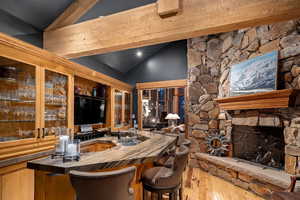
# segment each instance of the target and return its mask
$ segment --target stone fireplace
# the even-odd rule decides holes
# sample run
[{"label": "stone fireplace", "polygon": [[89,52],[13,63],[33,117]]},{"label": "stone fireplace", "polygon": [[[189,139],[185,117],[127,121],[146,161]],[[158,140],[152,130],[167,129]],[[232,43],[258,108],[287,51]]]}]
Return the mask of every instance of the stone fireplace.
[{"label": "stone fireplace", "polygon": [[285,146],[283,133],[283,129],[280,127],[263,127],[255,126],[257,127],[245,126],[241,126],[233,126],[232,135],[233,158],[234,157],[238,158],[263,165],[280,169],[284,169],[284,156]]},{"label": "stone fireplace", "polygon": [[[279,51],[278,72],[278,89],[300,89],[300,20],[292,20],[279,23],[243,29],[227,33],[205,36],[188,40],[188,81],[187,110],[189,137],[192,141],[190,167],[198,167],[212,174],[223,178],[240,187],[244,188],[264,197],[268,196],[272,191],[281,190],[289,185],[289,174],[298,174],[300,163],[300,108],[298,103],[295,107],[245,110],[234,110],[226,111],[219,108],[215,99],[229,97],[229,75],[231,66],[246,60],[275,50]],[[228,154],[224,157],[208,156],[206,138],[215,133],[227,138],[230,142]],[[264,188],[263,192],[260,188]]]}]

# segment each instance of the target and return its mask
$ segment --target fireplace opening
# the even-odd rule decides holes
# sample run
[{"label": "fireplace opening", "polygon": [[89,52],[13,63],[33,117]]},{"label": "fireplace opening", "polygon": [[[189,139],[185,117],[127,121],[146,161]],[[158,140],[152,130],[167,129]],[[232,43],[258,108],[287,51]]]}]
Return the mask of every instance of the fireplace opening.
[{"label": "fireplace opening", "polygon": [[233,145],[233,156],[238,158],[257,163],[267,166],[282,169],[284,168],[284,149],[285,145],[284,140],[283,128],[273,127],[262,127],[240,126],[234,126],[233,129],[232,139]]}]

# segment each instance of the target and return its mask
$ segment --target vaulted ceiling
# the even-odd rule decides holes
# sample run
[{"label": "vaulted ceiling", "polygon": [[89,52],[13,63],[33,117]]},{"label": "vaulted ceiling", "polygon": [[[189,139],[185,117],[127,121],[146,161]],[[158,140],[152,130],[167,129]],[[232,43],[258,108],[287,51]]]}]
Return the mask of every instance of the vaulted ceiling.
[{"label": "vaulted ceiling", "polygon": [[[24,35],[28,35],[40,33],[49,25],[75,1],[73,0],[28,0],[24,1],[16,0],[0,0],[0,16],[2,20],[11,20],[12,26],[10,27],[5,27],[7,33],[22,39]],[[170,43],[161,44],[116,52],[91,56],[89,58],[106,65],[122,73],[125,73],[145,60],[169,44]],[[126,10],[156,2],[156,0],[99,0],[98,3],[79,19],[77,23],[103,16],[109,15]],[[19,24],[19,29],[14,28],[17,21]],[[21,25],[23,20],[28,26]],[[2,28],[0,26],[0,32]]]}]

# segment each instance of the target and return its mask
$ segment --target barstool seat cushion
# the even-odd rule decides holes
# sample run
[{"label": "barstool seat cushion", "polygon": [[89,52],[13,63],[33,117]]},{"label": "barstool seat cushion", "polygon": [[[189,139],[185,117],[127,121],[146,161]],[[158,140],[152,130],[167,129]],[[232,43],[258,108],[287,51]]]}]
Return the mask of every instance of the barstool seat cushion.
[{"label": "barstool seat cushion", "polygon": [[173,157],[169,157],[168,159],[164,164],[164,166],[168,168],[172,168],[174,164],[175,157],[171,156]]},{"label": "barstool seat cushion", "polygon": [[274,192],[272,195],[272,200],[300,200],[300,192]]},{"label": "barstool seat cushion", "polygon": [[154,162],[155,167],[156,166],[160,166],[161,168],[161,166],[169,168],[172,168],[174,164],[174,161],[175,157],[173,156],[169,156],[171,157],[163,157],[157,161]]},{"label": "barstool seat cushion", "polygon": [[186,147],[190,147],[191,143],[191,140],[185,139],[184,140],[182,144],[183,145],[188,146]]},{"label": "barstool seat cushion", "polygon": [[154,189],[165,188],[163,189],[172,188],[178,186],[178,183],[172,178],[173,171],[171,168],[161,167],[155,167],[153,168],[147,169],[144,173],[142,177],[142,180],[143,184],[151,187]]}]

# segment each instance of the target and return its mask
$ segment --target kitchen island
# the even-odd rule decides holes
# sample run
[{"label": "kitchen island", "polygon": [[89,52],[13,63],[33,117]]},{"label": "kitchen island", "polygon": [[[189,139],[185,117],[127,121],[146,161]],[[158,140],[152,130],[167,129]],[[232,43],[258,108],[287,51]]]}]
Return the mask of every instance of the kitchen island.
[{"label": "kitchen island", "polygon": [[94,152],[82,153],[79,161],[63,162],[61,158],[52,159],[51,157],[44,158],[31,161],[27,164],[28,168],[35,170],[35,200],[73,200],[75,194],[69,181],[68,172],[72,170],[77,170],[94,172],[114,170],[135,165],[137,168],[136,174],[132,186],[135,191],[135,200],[141,200],[142,187],[140,181],[141,174],[146,169],[152,166],[153,161],[160,157],[162,154],[175,144],[176,137],[168,135],[155,134],[151,132],[139,131],[139,137],[145,138],[142,142],[133,146],[125,146],[121,144],[118,144],[116,138],[112,137],[105,137],[89,141],[81,142],[82,150],[88,146],[99,145],[99,144],[106,145],[107,149],[99,148],[94,148]]}]

